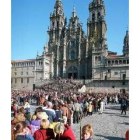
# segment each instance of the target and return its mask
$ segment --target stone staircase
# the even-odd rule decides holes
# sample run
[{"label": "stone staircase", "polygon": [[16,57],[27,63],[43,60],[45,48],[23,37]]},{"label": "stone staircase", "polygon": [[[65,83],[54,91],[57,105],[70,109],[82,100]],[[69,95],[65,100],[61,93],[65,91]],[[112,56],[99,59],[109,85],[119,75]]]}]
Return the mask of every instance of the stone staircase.
[{"label": "stone staircase", "polygon": [[74,80],[68,79],[69,80],[65,79],[58,79],[56,80],[45,80],[41,82],[35,84],[36,89],[42,89],[46,91],[53,91],[58,90],[65,91],[71,89],[77,91],[79,91],[77,90],[83,86],[83,84],[80,84],[82,83]]}]

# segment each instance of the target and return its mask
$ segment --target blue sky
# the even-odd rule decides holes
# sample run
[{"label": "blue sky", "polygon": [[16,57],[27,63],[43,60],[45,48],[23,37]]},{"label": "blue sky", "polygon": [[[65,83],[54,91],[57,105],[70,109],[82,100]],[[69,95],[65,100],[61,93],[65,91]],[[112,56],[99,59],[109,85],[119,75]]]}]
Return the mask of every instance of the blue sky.
[{"label": "blue sky", "polygon": [[[50,24],[49,15],[53,12],[54,6],[56,0],[12,0],[11,3],[11,59],[13,60],[32,59],[36,57],[37,50],[39,53],[39,55],[41,55],[43,50],[44,45],[48,42],[48,36],[46,30],[47,32],[48,27]],[[114,51],[118,53],[118,54],[122,54],[123,42],[124,37],[126,33],[126,31],[129,25],[129,0],[104,0],[106,11],[106,17],[105,17],[107,25],[107,38],[108,48],[110,51]],[[62,0],[63,4],[64,13],[68,20],[70,18],[73,7],[75,4],[76,12],[80,20],[83,24],[83,28],[86,34],[87,30],[87,26],[86,25],[88,16],[89,16],[88,6],[89,4],[92,0]]]}]

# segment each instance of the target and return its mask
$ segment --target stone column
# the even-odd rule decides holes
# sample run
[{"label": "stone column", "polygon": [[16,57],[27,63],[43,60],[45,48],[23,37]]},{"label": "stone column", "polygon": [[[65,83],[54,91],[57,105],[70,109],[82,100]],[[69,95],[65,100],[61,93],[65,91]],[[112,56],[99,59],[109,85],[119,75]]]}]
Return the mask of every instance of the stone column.
[{"label": "stone column", "polygon": [[56,77],[58,77],[58,73],[59,75],[58,71],[59,72],[58,68],[59,70],[58,61],[57,59],[56,64]]},{"label": "stone column", "polygon": [[63,60],[63,78],[66,78],[66,62],[67,61]]},{"label": "stone column", "polygon": [[87,69],[88,71],[87,66],[88,53],[88,38],[86,41],[86,53],[85,57],[86,55],[85,60],[85,78],[87,78]]},{"label": "stone column", "polygon": [[53,28],[53,42],[55,39],[55,30]]},{"label": "stone column", "polygon": [[80,29],[79,41],[78,48],[78,79],[80,79],[80,67],[81,55],[81,27]]},{"label": "stone column", "polygon": [[43,74],[43,81],[46,77],[45,76],[45,70],[46,72],[45,65],[45,56],[43,56],[43,64],[42,68]]},{"label": "stone column", "polygon": [[78,51],[78,59],[82,58],[81,57],[81,29],[80,32],[79,38]]},{"label": "stone column", "polygon": [[56,67],[56,77],[60,76],[59,75],[59,44],[57,47],[57,54]]},{"label": "stone column", "polygon": [[87,68],[87,56],[85,59],[85,79],[87,79],[87,73],[88,69]]},{"label": "stone column", "polygon": [[63,78],[66,78],[66,38],[64,38],[64,42],[63,46],[64,44],[63,53]]},{"label": "stone column", "polygon": [[52,52],[51,56],[50,65],[50,79],[54,77],[54,54]]},{"label": "stone column", "polygon": [[89,37],[89,24],[87,20],[87,37]]},{"label": "stone column", "polygon": [[34,72],[34,84],[36,80],[37,82],[37,76],[36,71],[37,65],[36,67],[37,63],[35,60]]},{"label": "stone column", "polygon": [[94,79],[94,75],[95,69],[94,71],[95,65],[95,57],[93,53],[92,56],[92,79]]},{"label": "stone column", "polygon": [[78,79],[80,79],[80,58],[78,61]]}]

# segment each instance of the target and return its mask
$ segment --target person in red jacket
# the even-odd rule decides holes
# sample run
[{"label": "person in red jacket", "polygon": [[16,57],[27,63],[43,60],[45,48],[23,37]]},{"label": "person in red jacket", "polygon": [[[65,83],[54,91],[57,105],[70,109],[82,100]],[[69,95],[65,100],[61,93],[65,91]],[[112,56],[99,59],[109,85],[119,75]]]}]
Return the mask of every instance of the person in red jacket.
[{"label": "person in red jacket", "polygon": [[126,140],[129,140],[129,130],[127,130],[125,136],[126,136]]},{"label": "person in red jacket", "polygon": [[46,119],[42,119],[41,122],[40,126],[41,128],[39,130],[35,131],[34,135],[34,139],[37,140],[50,140],[55,138],[54,134],[53,129],[48,128],[49,126],[49,121]]},{"label": "person in red jacket", "polygon": [[54,131],[56,135],[56,140],[76,140],[76,139],[71,128],[68,124],[59,123],[54,127]]}]

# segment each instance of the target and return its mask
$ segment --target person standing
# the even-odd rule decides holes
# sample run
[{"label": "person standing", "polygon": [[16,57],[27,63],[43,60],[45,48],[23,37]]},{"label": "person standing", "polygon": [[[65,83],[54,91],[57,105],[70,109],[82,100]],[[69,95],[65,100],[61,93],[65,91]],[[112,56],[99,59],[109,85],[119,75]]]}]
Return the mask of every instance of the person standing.
[{"label": "person standing", "polygon": [[79,123],[81,117],[80,116],[81,110],[82,112],[81,106],[78,102],[78,100],[75,100],[75,102],[73,108],[74,113],[73,114],[73,123]]},{"label": "person standing", "polygon": [[100,106],[100,114],[102,114],[103,113],[104,105],[103,99],[101,99]]},{"label": "person standing", "polygon": [[127,140],[129,140],[129,130],[127,130],[125,135],[126,139]]},{"label": "person standing", "polygon": [[95,102],[95,112],[98,112],[98,99],[96,97]]},{"label": "person standing", "polygon": [[121,113],[122,115],[124,111],[125,115],[126,115],[126,111],[127,107],[126,103],[126,99],[127,98],[123,97],[121,103],[121,107],[122,111]]},{"label": "person standing", "polygon": [[68,109],[68,113],[67,122],[70,127],[71,125],[71,121],[72,111],[69,105],[70,104],[66,104],[66,106]]},{"label": "person standing", "polygon": [[88,106],[88,115],[92,115],[93,108],[92,103],[91,101]]},{"label": "person standing", "polygon": [[56,136],[55,140],[76,140],[76,139],[72,130],[72,128],[67,124],[60,123],[56,124],[54,128],[54,133],[55,131]]},{"label": "person standing", "polygon": [[62,116],[62,111],[60,110],[60,106],[58,105],[54,105],[55,114],[56,114],[55,122],[58,122],[59,120]]},{"label": "person standing", "polygon": [[62,117],[64,120],[65,125],[67,123],[68,115],[68,107],[67,109],[66,104],[62,103],[61,112],[62,110]]},{"label": "person standing", "polygon": [[50,140],[55,138],[53,131],[53,129],[50,129],[49,126],[49,121],[46,119],[42,119],[40,125],[40,129],[36,131],[35,130],[34,136],[35,140]]},{"label": "person standing", "polygon": [[53,107],[52,102],[46,101],[44,104],[43,111],[47,113],[45,114],[47,114],[49,118],[49,122],[51,123],[54,122],[56,117],[55,110],[51,108]]}]

